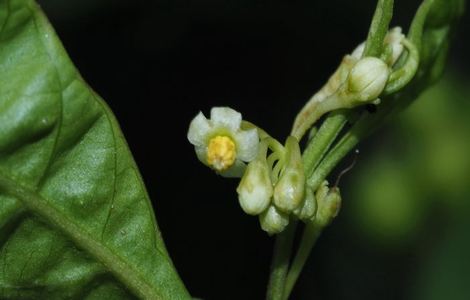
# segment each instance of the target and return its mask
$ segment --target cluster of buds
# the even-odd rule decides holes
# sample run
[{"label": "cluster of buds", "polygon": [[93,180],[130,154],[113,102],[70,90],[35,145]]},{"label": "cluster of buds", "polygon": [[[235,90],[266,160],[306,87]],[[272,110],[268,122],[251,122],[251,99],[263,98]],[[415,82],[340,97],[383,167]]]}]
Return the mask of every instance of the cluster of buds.
[{"label": "cluster of buds", "polygon": [[[305,178],[300,149],[298,142],[295,137],[289,136],[284,146],[269,136],[265,136],[260,143],[261,145],[259,154],[249,165],[237,189],[241,206],[246,213],[252,215],[258,215],[262,229],[271,234],[280,232],[288,225],[291,213],[301,205],[304,196],[305,186]],[[268,156],[268,150],[273,152]]]},{"label": "cluster of buds", "polygon": [[[240,205],[244,212],[250,215],[258,216],[262,229],[271,234],[281,233],[293,218],[323,226],[327,226],[337,214],[341,203],[341,196],[337,187],[329,188],[326,181],[314,190],[307,184],[299,142],[310,127],[324,114],[329,111],[344,108],[350,108],[369,103],[379,104],[379,96],[398,89],[409,81],[411,77],[402,74],[414,74],[418,60],[415,49],[398,28],[391,29],[384,41],[384,52],[380,58],[363,56],[365,45],[361,44],[349,55],[345,56],[339,67],[320,91],[314,95],[297,116],[291,134],[283,145],[263,130],[249,122],[243,121],[240,113],[228,107],[214,107],[211,111],[209,120],[201,112],[192,120],[188,133],[188,139],[194,145],[197,156],[201,162],[223,176],[241,178],[237,191]],[[400,61],[405,48],[408,54],[406,58]]]},{"label": "cluster of buds", "polygon": [[[395,27],[389,31],[384,40],[384,52],[381,58],[371,57],[363,57],[365,43],[360,44],[352,53],[345,56],[337,69],[322,88],[308,101],[298,115],[293,125],[292,134],[300,140],[309,128],[325,113],[342,108],[351,108],[366,104],[379,104],[381,94],[390,93],[400,89],[410,81],[414,75],[418,64],[418,56],[416,48],[405,38],[400,27]],[[408,55],[405,63],[399,65],[399,61],[406,47]]]},{"label": "cluster of buds", "polygon": [[262,130],[251,124],[243,121],[240,113],[228,107],[213,107],[208,120],[201,112],[192,120],[188,133],[188,139],[195,147],[196,154],[200,161],[224,177],[242,177],[237,190],[241,207],[248,215],[259,215],[262,228],[271,233],[277,233],[282,231],[289,221],[289,213],[298,207],[301,202],[304,193],[305,179],[298,142],[292,136],[288,139],[285,147]]},{"label": "cluster of buds", "polygon": [[[332,192],[323,184],[314,195],[306,183],[300,148],[298,141],[295,137],[289,136],[283,145],[270,136],[266,132],[250,123],[243,121],[239,112],[227,107],[216,107],[211,109],[211,118],[207,119],[201,112],[191,122],[188,134],[188,139],[195,147],[196,154],[200,161],[211,168],[219,174],[226,177],[241,177],[237,190],[240,205],[245,213],[259,217],[261,228],[270,234],[282,232],[292,217],[307,221],[328,219],[327,214],[331,218],[336,215],[340,199],[338,191]],[[332,209],[330,204],[336,201],[336,209]]]}]

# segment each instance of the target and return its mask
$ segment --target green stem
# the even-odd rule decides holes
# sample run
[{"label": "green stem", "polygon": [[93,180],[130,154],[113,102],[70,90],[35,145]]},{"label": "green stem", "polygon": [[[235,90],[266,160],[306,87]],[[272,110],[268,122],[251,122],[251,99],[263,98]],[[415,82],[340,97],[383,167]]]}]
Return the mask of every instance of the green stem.
[{"label": "green stem", "polygon": [[321,233],[323,228],[312,221],[311,223],[308,223],[304,229],[303,234],[299,248],[287,275],[285,287],[284,292],[284,299],[287,300],[307,260],[313,247]]},{"label": "green stem", "polygon": [[388,111],[389,105],[384,105],[384,109],[376,114],[372,115],[365,113],[364,112],[354,125],[329,152],[314,171],[312,175],[307,180],[308,185],[315,190],[323,181],[343,158],[366,136],[378,127],[384,120],[384,113]]},{"label": "green stem", "polygon": [[[289,295],[320,232],[311,235],[313,229],[306,227],[299,249],[294,260],[294,264],[290,271],[287,287],[285,283],[287,274],[295,229],[295,223],[291,223],[285,231],[277,236],[275,246],[271,270],[270,280],[268,285],[267,300],[280,300],[284,299],[284,295]],[[303,155],[304,165],[307,170],[313,170],[330,147],[346,123],[349,114],[341,110],[329,115],[318,131],[310,141]]]},{"label": "green stem", "polygon": [[291,220],[291,222],[283,232],[277,235],[275,243],[272,261],[271,265],[271,269],[269,281],[267,289],[266,300],[282,300],[283,298],[285,284],[285,280],[289,264],[291,254],[295,231],[297,223],[296,221]]},{"label": "green stem", "polygon": [[321,127],[311,140],[309,142],[303,154],[303,160],[305,173],[308,177],[313,171],[338,135],[341,130],[346,123],[348,116],[344,110],[341,110],[331,113],[323,123]]},{"label": "green stem", "polygon": [[373,17],[365,47],[363,57],[372,56],[379,57],[382,52],[383,46],[384,37],[386,36],[393,13],[394,0],[379,0]]},{"label": "green stem", "polygon": [[340,161],[343,158],[356,146],[360,139],[360,137],[352,132],[348,132],[328,154],[322,161],[312,175],[307,181],[308,185],[313,188],[316,189]]},{"label": "green stem", "polygon": [[[330,114],[314,137],[309,143],[303,154],[303,161],[309,187],[315,190],[338,163],[359,141],[361,134],[357,134],[354,130],[348,132],[328,154],[326,154],[329,149],[343,127],[346,123],[348,116],[346,112],[343,110]],[[382,51],[384,38],[387,33],[393,10],[393,0],[379,0],[377,6],[366,43],[363,56],[379,56]],[[299,248],[288,275],[283,299],[287,299],[300,274],[303,267],[321,231],[321,227],[310,224],[305,228]],[[300,132],[299,136],[303,135],[303,127],[299,127],[294,125],[294,134]],[[309,118],[300,118],[303,120]]]},{"label": "green stem", "polygon": [[318,187],[338,163],[364,138],[378,128],[385,122],[386,118],[394,113],[393,109],[394,107],[390,101],[386,101],[381,110],[374,114],[364,113],[354,125],[341,139],[325,157],[321,162],[314,172],[307,180],[307,184],[311,187],[315,189]]}]

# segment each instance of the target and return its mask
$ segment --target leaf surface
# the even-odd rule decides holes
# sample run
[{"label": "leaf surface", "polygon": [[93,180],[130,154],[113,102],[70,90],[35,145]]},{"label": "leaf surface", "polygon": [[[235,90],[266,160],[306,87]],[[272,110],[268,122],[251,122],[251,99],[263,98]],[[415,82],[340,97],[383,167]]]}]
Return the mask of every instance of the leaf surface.
[{"label": "leaf surface", "polygon": [[189,295],[177,274],[163,244],[149,199],[142,180],[114,116],[104,102],[88,87],[71,62],[47,20],[36,3],[30,0],[0,0],[0,299],[190,299]]}]

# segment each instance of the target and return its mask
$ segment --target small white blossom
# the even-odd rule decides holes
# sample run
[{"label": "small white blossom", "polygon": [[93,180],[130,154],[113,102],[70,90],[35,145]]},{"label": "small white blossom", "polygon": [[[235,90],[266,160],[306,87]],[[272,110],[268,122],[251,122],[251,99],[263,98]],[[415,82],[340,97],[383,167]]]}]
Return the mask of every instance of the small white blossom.
[{"label": "small white blossom", "polygon": [[258,131],[254,128],[245,130],[241,128],[242,117],[240,113],[228,107],[215,107],[211,109],[210,119],[207,119],[201,112],[191,121],[187,136],[188,140],[195,146],[195,150],[198,158],[201,162],[210,167],[222,175],[228,177],[241,177],[245,167],[245,162],[250,162],[256,157],[258,149],[259,140]]}]

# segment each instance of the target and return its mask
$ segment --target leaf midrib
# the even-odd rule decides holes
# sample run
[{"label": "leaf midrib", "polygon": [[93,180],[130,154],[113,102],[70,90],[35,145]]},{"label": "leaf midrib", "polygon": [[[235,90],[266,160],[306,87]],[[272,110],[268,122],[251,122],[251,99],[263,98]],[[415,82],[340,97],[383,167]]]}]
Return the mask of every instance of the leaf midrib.
[{"label": "leaf midrib", "polygon": [[[120,256],[115,253],[103,243],[96,240],[85,229],[78,225],[70,219],[60,210],[53,206],[36,191],[28,187],[13,179],[0,169],[0,190],[20,200],[28,210],[39,216],[48,223],[59,230],[67,236],[80,248],[84,250],[101,263],[125,286],[137,296],[143,299],[162,299],[162,296],[148,280],[145,279],[148,277],[141,273],[132,265],[128,263]],[[42,35],[36,23],[41,16],[38,16],[34,7],[28,7],[31,13],[31,17],[39,36]],[[47,47],[44,47],[48,54]],[[9,7],[9,1],[7,3]]]},{"label": "leaf midrib", "polygon": [[68,236],[78,247],[85,250],[108,269],[118,279],[129,289],[142,299],[163,299],[160,293],[147,281],[145,276],[136,270],[132,265],[128,264],[125,260],[103,244],[93,239],[91,235],[56,208],[48,204],[47,200],[45,199],[35,191],[23,185],[12,179],[0,169],[0,190],[20,200],[30,211],[39,216]]}]

